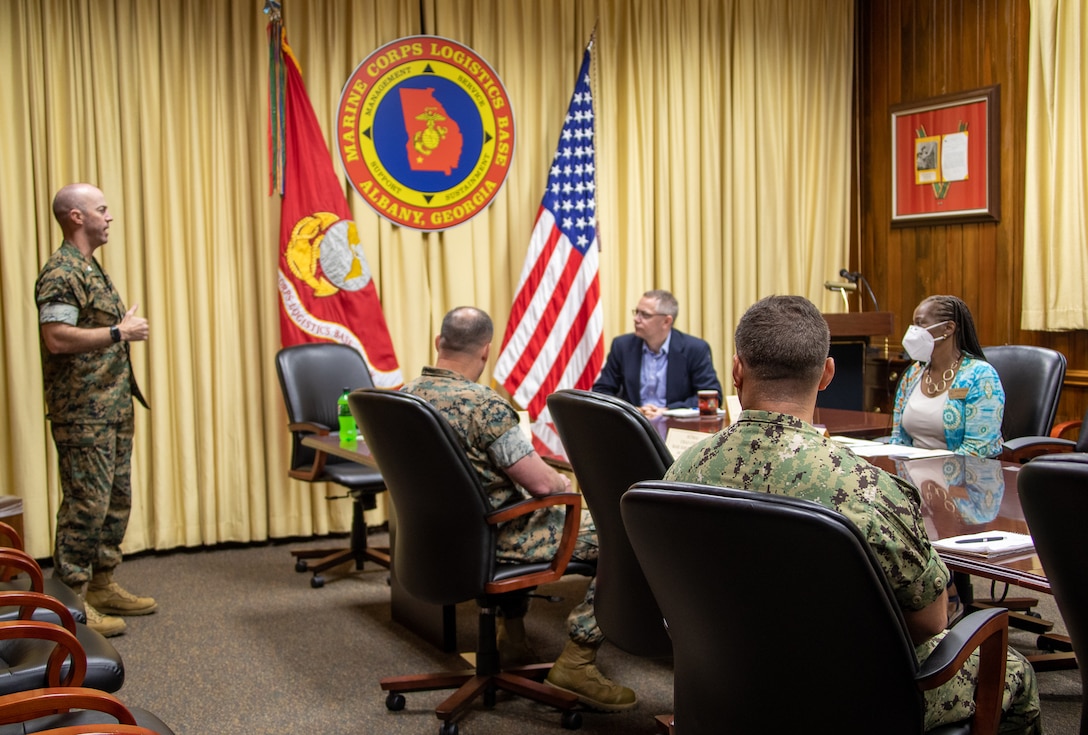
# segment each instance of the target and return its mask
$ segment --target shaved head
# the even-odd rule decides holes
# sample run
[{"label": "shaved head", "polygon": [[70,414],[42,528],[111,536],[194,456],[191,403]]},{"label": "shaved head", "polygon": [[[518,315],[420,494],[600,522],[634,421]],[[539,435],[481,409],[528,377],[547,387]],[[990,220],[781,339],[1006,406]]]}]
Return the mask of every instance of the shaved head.
[{"label": "shaved head", "polygon": [[78,183],[65,186],[58,191],[53,200],[53,214],[63,230],[67,231],[70,221],[72,210],[86,211],[89,200],[96,195],[103,196],[101,191],[89,184],[83,183]]},{"label": "shaved head", "polygon": [[108,241],[108,231],[112,216],[109,212],[105,197],[102,191],[93,185],[85,183],[77,183],[64,186],[56,194],[53,201],[53,212],[65,238],[87,255]]}]

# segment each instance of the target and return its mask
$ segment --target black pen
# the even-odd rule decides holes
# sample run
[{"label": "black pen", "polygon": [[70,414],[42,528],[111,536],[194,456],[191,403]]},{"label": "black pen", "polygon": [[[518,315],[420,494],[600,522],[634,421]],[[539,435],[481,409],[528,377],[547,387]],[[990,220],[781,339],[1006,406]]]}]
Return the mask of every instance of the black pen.
[{"label": "black pen", "polygon": [[1005,536],[992,536],[986,537],[955,540],[955,544],[970,544],[1004,540]]}]

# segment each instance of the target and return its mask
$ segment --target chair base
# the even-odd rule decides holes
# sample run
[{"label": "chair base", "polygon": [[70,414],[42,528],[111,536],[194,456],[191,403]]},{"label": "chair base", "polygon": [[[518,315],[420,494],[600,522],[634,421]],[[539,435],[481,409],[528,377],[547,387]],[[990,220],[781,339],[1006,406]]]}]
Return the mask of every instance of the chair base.
[{"label": "chair base", "polygon": [[482,698],[485,706],[489,708],[495,705],[497,690],[503,690],[563,711],[562,722],[564,729],[578,729],[582,723],[580,713],[573,711],[578,702],[577,696],[542,683],[552,664],[534,664],[529,666],[513,667],[491,674],[482,674],[475,670],[392,677],[380,681],[381,690],[389,692],[385,703],[390,710],[398,710],[404,707],[403,692],[457,689],[435,708],[436,717],[444,722],[450,722],[467,710],[477,698]]},{"label": "chair base", "polygon": [[297,550],[292,550],[291,554],[295,559],[295,570],[300,573],[312,572],[311,587],[321,588],[325,582],[323,571],[354,561],[356,570],[363,569],[365,561],[369,560],[385,568],[390,568],[389,549],[384,547],[366,547],[360,552],[349,547]]},{"label": "chair base", "polygon": [[491,599],[479,600],[478,633],[475,668],[458,672],[444,672],[383,678],[380,683],[381,689],[387,692],[386,705],[389,710],[396,711],[405,707],[403,692],[457,689],[435,708],[435,714],[443,723],[441,730],[442,735],[456,735],[457,727],[453,720],[466,711],[477,698],[482,698],[485,706],[489,708],[495,706],[497,690],[503,690],[558,709],[562,712],[562,726],[566,729],[575,730],[581,727],[581,714],[574,709],[579,699],[573,694],[541,683],[552,667],[551,663],[502,668],[496,642],[496,607]]},{"label": "chair base", "polygon": [[1027,656],[1028,660],[1036,671],[1052,671],[1078,669],[1079,665],[1074,652],[1071,639],[1065,635],[1049,633],[1045,633],[1039,636],[1037,644],[1039,648],[1049,653],[1037,654]]},{"label": "chair base", "polygon": [[350,546],[346,547],[299,550],[290,551],[296,560],[295,569],[298,573],[312,572],[311,584],[312,588],[321,588],[325,582],[322,572],[349,562],[354,561],[356,570],[361,570],[367,560],[374,562],[387,569],[391,566],[389,547],[369,547],[367,541],[368,530],[364,518],[364,502],[357,498],[353,503],[353,514]]}]

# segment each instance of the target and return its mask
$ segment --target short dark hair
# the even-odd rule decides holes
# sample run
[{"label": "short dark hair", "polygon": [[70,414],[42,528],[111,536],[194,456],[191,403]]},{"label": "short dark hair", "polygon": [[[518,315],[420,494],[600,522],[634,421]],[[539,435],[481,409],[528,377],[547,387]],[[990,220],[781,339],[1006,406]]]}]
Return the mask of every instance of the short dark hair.
[{"label": "short dark hair", "polygon": [[671,316],[675,320],[678,314],[678,303],[676,298],[671,292],[661,289],[655,289],[644,293],[642,297],[654,299],[657,305],[656,307],[657,313]]},{"label": "short dark hair", "polygon": [[813,303],[801,296],[770,296],[762,299],[748,309],[739,321],[734,337],[736,352],[744,368],[760,381],[785,381],[808,387],[820,380],[829,351],[830,335],[826,320]]},{"label": "short dark hair", "polygon": [[978,337],[971,312],[964,301],[954,295],[932,295],[923,300],[921,304],[934,303],[933,316],[942,321],[952,321],[956,326],[955,332],[956,346],[962,352],[978,359],[985,359]]},{"label": "short dark hair", "polygon": [[440,350],[457,353],[465,353],[482,347],[493,339],[493,322],[486,312],[471,306],[462,306],[450,310],[445,316],[441,326],[439,346]]}]

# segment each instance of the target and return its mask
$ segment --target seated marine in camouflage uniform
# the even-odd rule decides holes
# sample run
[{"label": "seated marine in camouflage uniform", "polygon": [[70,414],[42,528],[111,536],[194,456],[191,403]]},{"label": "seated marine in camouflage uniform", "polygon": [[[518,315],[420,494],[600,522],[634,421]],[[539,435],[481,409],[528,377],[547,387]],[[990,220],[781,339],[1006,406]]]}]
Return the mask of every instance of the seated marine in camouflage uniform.
[{"label": "seated marine in camouflage uniform", "polygon": [[[487,313],[469,306],[452,309],[444,318],[439,336],[435,340],[438,357],[435,367],[425,367],[421,376],[404,387],[405,391],[420,396],[437,408],[463,440],[468,456],[495,508],[530,497],[570,491],[570,480],[547,465],[535,451],[519,427],[518,415],[511,405],[491,389],[476,383],[487,364],[494,327]],[[605,711],[620,711],[636,706],[637,699],[633,691],[604,678],[595,665],[596,653],[604,638],[594,616],[593,600],[595,584],[592,580],[583,601],[568,616],[569,641],[547,677],[547,683],[575,694],[586,706]],[[562,532],[564,509],[549,508],[500,526],[498,542],[498,558],[511,561],[547,560],[554,556]],[[500,619],[499,640],[501,657],[507,665],[518,656],[529,654],[522,617],[528,609],[523,597],[521,604],[505,605]],[[583,509],[579,536],[573,558],[590,562],[597,558],[597,533],[588,510]]]},{"label": "seated marine in camouflage uniform", "polygon": [[[924,661],[946,632],[948,570],[929,542],[921,513],[921,499],[918,490],[906,481],[886,473],[827,438],[811,425],[817,395],[834,377],[834,360],[828,357],[829,333],[826,321],[812,303],[798,296],[771,296],[756,303],[744,314],[736,330],[733,381],[744,410],[734,424],[688,449],[674,462],[664,479],[753,490],[812,500],[843,514],[855,523],[875,552],[900,605],[920,661]],[[1008,652],[1001,733],[1040,733],[1038,692],[1033,668],[1011,648]],[[926,729],[967,719],[973,714],[978,660],[976,652],[956,676],[939,688],[926,692]]]}]

